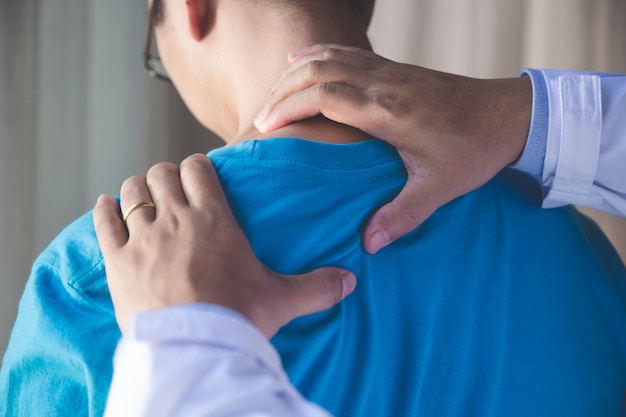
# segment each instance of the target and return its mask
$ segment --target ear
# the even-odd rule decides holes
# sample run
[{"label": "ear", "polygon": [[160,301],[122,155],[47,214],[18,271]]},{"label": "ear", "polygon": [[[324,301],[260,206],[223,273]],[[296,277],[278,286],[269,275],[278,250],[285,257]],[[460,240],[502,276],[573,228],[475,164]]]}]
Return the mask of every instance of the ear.
[{"label": "ear", "polygon": [[212,15],[211,6],[211,0],[186,0],[186,4],[190,30],[193,37],[196,41],[201,41],[207,34],[210,28]]},{"label": "ear", "polygon": [[372,18],[375,4],[375,0],[364,0],[364,4],[361,18],[366,29],[368,29]]}]

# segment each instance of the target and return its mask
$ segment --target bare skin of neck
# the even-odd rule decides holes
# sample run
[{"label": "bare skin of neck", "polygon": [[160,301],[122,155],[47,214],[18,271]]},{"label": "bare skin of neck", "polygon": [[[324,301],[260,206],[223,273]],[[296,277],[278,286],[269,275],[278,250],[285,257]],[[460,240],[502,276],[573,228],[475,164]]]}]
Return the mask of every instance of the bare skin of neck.
[{"label": "bare skin of neck", "polygon": [[215,42],[219,49],[217,54],[224,65],[220,65],[220,84],[224,87],[222,97],[230,97],[227,101],[232,110],[227,118],[220,121],[223,128],[217,132],[230,146],[245,140],[278,137],[296,137],[309,140],[333,143],[351,143],[369,139],[372,137],[354,128],[332,122],[321,116],[292,124],[268,134],[261,134],[253,125],[254,118],[262,106],[271,90],[289,64],[286,54],[295,49],[317,43],[336,43],[352,45],[367,49],[372,49],[365,33],[365,24],[348,9],[327,10],[340,2],[318,2],[314,9],[305,12],[277,10],[264,6],[250,7],[254,2],[236,2],[229,2],[219,15],[212,36],[227,37],[227,41]]}]

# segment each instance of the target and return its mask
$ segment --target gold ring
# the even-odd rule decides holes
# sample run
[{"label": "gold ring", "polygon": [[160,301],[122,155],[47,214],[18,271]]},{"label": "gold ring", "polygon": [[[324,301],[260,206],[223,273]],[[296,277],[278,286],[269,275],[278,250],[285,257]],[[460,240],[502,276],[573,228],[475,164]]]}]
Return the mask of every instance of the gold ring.
[{"label": "gold ring", "polygon": [[122,219],[125,224],[127,220],[127,219],[132,213],[134,211],[139,208],[144,207],[156,208],[155,204],[152,202],[145,201],[147,202],[141,202],[134,204],[125,210],[124,214]]}]

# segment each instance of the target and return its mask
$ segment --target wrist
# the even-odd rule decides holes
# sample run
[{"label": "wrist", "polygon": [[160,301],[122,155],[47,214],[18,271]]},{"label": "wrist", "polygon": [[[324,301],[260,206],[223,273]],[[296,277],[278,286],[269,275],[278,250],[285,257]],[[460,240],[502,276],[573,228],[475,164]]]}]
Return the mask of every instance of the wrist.
[{"label": "wrist", "polygon": [[507,132],[510,142],[510,152],[508,164],[513,164],[519,160],[523,153],[528,139],[532,117],[533,92],[532,87],[532,83],[529,77],[521,77],[508,80],[511,88],[509,98],[509,104],[504,103],[504,108],[508,109],[509,117],[504,118],[510,122],[511,130]]},{"label": "wrist", "polygon": [[481,129],[479,133],[481,140],[486,146],[483,151],[490,157],[492,167],[497,168],[496,172],[507,166],[515,163],[522,155],[529,135],[532,113],[532,83],[526,77],[522,78],[493,79],[481,80],[483,87],[483,93],[475,101],[479,109],[473,113],[480,121]]},{"label": "wrist", "polygon": [[544,163],[546,154],[546,150],[548,130],[549,108],[547,86],[540,70],[526,69],[522,72],[522,78],[531,82],[532,86],[532,106],[530,127],[525,147],[521,156],[510,168],[523,172],[531,176],[537,183],[541,184]]}]

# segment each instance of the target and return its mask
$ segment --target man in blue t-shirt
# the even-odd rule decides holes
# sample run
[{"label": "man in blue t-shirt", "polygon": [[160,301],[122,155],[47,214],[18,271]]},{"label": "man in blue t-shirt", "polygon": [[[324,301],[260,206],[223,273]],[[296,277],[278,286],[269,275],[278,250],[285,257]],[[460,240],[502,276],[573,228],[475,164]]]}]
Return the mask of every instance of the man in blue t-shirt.
[{"label": "man in blue t-shirt", "polygon": [[[625,267],[597,227],[570,208],[542,211],[525,179],[506,171],[487,185],[442,207],[415,231],[372,256],[362,249],[360,231],[372,208],[388,202],[406,184],[406,171],[395,150],[355,129],[317,118],[285,127],[269,135],[259,135],[252,121],[285,64],[285,53],[303,44],[330,41],[370,48],[365,32],[374,3],[325,0],[194,1],[153,2],[151,14],[167,74],[199,121],[226,139],[228,146],[210,153],[234,212],[259,259],[270,268],[285,274],[299,273],[329,264],[349,269],[359,277],[359,287],[351,297],[329,311],[298,319],[281,330],[272,340],[294,385],[308,398],[340,416],[417,415],[615,415],[621,393],[626,389]],[[0,407],[9,415],[99,415],[103,409],[111,374],[111,358],[119,336],[108,292],[102,260],[89,213],[64,230],[38,258],[26,288],[0,376]]]}]

